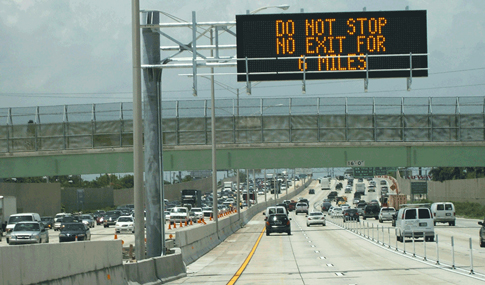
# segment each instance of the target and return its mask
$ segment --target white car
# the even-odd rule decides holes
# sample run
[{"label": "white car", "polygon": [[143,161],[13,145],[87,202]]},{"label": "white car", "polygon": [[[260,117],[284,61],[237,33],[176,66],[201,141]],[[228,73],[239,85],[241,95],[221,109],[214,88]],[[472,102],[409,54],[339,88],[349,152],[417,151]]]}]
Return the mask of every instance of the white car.
[{"label": "white car", "polygon": [[116,233],[120,233],[123,231],[130,232],[134,233],[135,231],[134,218],[131,216],[120,216],[117,220],[115,226],[115,231]]},{"label": "white car", "polygon": [[202,208],[198,207],[194,208],[192,208],[191,211],[194,212],[194,215],[197,220],[203,218],[204,215],[203,212]]},{"label": "white car", "polygon": [[175,207],[171,209],[170,214],[170,223],[185,223],[189,221],[189,212],[188,208],[184,207]]},{"label": "white car", "polygon": [[341,217],[342,215],[342,213],[343,211],[341,207],[335,207],[334,209],[333,207],[332,215],[330,216],[335,217]]},{"label": "white car", "polygon": [[307,227],[309,227],[311,225],[318,224],[322,224],[320,225],[325,226],[326,224],[325,215],[321,212],[312,212],[307,215]]}]

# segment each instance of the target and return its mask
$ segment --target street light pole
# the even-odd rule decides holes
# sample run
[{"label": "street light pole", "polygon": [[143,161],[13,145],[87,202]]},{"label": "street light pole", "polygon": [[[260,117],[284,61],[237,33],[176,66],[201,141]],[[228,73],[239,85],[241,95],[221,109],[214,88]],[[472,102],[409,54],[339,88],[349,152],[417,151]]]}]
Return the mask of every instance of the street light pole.
[{"label": "street light pole", "polygon": [[[211,128],[211,134],[212,156],[212,179],[213,201],[213,213],[214,219],[216,226],[216,232],[219,239],[218,209],[217,190],[217,178],[216,155],[216,147],[215,124],[215,98],[214,73],[214,68],[211,68]],[[211,28],[210,33],[210,44],[213,45],[213,31]],[[195,21],[195,12],[193,12],[193,21]],[[211,50],[211,58],[213,55],[213,50]]]}]

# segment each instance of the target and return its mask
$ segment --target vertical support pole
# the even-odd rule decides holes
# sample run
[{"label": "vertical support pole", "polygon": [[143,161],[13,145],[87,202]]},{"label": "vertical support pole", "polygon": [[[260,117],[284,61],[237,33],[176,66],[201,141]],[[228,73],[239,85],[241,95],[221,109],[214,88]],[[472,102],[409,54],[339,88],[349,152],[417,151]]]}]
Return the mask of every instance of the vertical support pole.
[{"label": "vertical support pole", "polygon": [[237,179],[236,183],[236,187],[237,203],[238,219],[239,221],[241,216],[241,212],[242,206],[241,208],[240,190],[240,177],[239,175],[240,169],[237,169],[237,173],[236,178]]},{"label": "vertical support pole", "polygon": [[454,238],[455,237],[451,236],[452,257],[452,269],[456,269],[455,265],[455,261],[454,246]]},{"label": "vertical support pole", "polygon": [[94,148],[95,146],[95,141],[96,123],[95,105],[96,104],[92,104],[92,110],[91,127],[91,147]]},{"label": "vertical support pole", "polygon": [[[176,145],[180,145],[180,124],[179,105],[179,100],[176,100],[175,103],[175,123],[176,141]],[[207,101],[205,99],[204,103],[205,105]],[[205,133],[207,133],[207,129],[205,129]],[[203,121],[206,123],[206,120]],[[207,134],[206,135],[207,137]]]},{"label": "vertical support pole", "polygon": [[[143,142],[142,138],[143,132],[142,127],[142,111],[141,88],[141,60],[140,55],[141,51],[140,44],[140,17],[139,0],[132,0],[132,51],[133,73],[133,133],[134,187],[135,216],[140,217],[144,217],[144,211],[143,207],[144,203],[143,174]],[[145,244],[144,219],[135,219],[135,256],[136,260],[141,260],[145,259]],[[65,112],[68,110],[65,105]]]},{"label": "vertical support pole", "polygon": [[401,133],[401,141],[404,142],[405,140],[405,127],[404,110],[404,98],[401,98]]},{"label": "vertical support pole", "polygon": [[266,169],[264,169],[264,188],[265,202],[267,202],[267,186],[266,182],[267,184],[266,173]]},{"label": "vertical support pole", "polygon": [[253,169],[253,191],[255,198],[255,202],[257,205],[258,201],[258,198],[256,186],[255,173],[255,169]]},{"label": "vertical support pole", "polygon": [[[161,109],[161,93],[160,88],[161,70],[154,68],[148,68],[143,70],[143,77],[146,91],[144,95],[144,134],[145,188],[146,198],[145,202],[147,211],[146,222],[147,258],[163,255],[162,243],[166,240],[162,236],[164,229],[162,214],[163,201],[161,201],[161,194],[163,177],[160,177],[163,169],[161,163],[162,150],[161,146],[160,137],[161,128],[160,123]],[[143,28],[142,33],[145,52],[143,56],[145,61],[149,64],[158,64],[160,61],[160,34],[156,30],[149,28]],[[159,24],[159,11],[147,11],[143,13],[143,22],[147,24]],[[144,217],[142,213],[137,217]]]},{"label": "vertical support pole", "polygon": [[[215,97],[214,72],[214,68],[211,68],[211,148],[212,152],[211,153],[212,159],[211,163],[212,167],[212,185],[213,197],[217,197],[217,177],[216,154],[216,128],[215,103]],[[217,214],[215,211],[218,211],[217,206],[218,206],[217,199],[214,199],[213,202],[214,215],[214,219],[216,226],[216,230],[217,236],[219,239],[219,224]],[[213,40],[213,33],[211,28],[210,33],[210,43],[212,46]],[[196,20],[195,15],[195,11],[192,12],[193,18],[194,24]],[[193,44],[195,45],[195,33],[194,36],[194,40]],[[211,55],[213,55],[213,50],[211,50]],[[195,23],[194,28],[195,31]]]},{"label": "vertical support pole", "polygon": [[432,103],[432,99],[430,96],[428,100],[429,104],[429,109],[428,109],[430,121],[431,129],[431,140],[429,141],[434,141],[434,139],[433,132],[434,134],[433,125],[433,120]]},{"label": "vertical support pole", "polygon": [[320,97],[318,97],[317,100],[317,142],[320,142],[320,112],[319,114],[320,108]]},{"label": "vertical support pole", "polygon": [[366,78],[364,80],[364,91],[367,92],[368,92],[369,75],[368,60],[368,54],[366,53],[365,57],[366,73]]},{"label": "vertical support pole", "polygon": [[[455,114],[457,117],[458,129],[457,140],[460,141],[461,141],[461,114],[459,106],[459,97],[456,97],[456,101]],[[453,138],[450,138],[450,142],[451,140]],[[450,133],[451,135],[451,132]]]},{"label": "vertical support pole", "polygon": [[192,58],[193,78],[193,96],[197,96],[197,43],[196,45],[197,37],[197,31],[196,16],[196,12],[192,10]]},{"label": "vertical support pole", "polygon": [[35,119],[34,123],[35,127],[34,140],[35,151],[38,151],[39,149],[39,137],[38,139],[39,134],[40,124],[40,119],[39,108],[37,105],[36,110]]},{"label": "vertical support pole", "polygon": [[251,82],[249,80],[249,74],[248,63],[248,59],[249,58],[245,57],[245,63],[246,79],[246,93],[249,95],[251,95]]},{"label": "vertical support pole", "polygon": [[[12,121],[11,108],[8,108],[7,121],[7,152],[9,152],[12,150],[11,145],[11,141],[10,139],[13,134],[12,131]],[[65,133],[64,134],[65,136]]]},{"label": "vertical support pole", "polygon": [[68,130],[68,109],[67,105],[64,105],[63,114],[63,149],[67,149],[68,141],[68,136],[67,138]]},{"label": "vertical support pole", "polygon": [[292,98],[289,98],[289,131],[288,129],[289,135],[289,143],[290,143],[294,142],[292,140],[292,119],[291,112],[292,102]]},{"label": "vertical support pole", "polygon": [[407,91],[410,91],[411,90],[412,78],[412,53],[411,51],[409,56],[410,68],[410,75],[408,79],[407,77]]},{"label": "vertical support pole", "polygon": [[348,141],[348,99],[346,96],[345,101],[345,141]]},{"label": "vertical support pole", "polygon": [[[261,98],[260,101],[260,110],[261,126],[261,143],[264,143],[265,142],[264,137],[264,125],[263,118],[264,120],[263,113],[263,98]],[[248,141],[249,143],[249,140]]]},{"label": "vertical support pole", "polygon": [[375,240],[374,237],[374,226],[372,223],[372,240],[374,241]]},{"label": "vertical support pole", "polygon": [[469,240],[470,256],[470,274],[474,274],[473,263],[473,252],[472,243],[472,239],[470,236]]},{"label": "vertical support pole", "polygon": [[303,63],[302,70],[303,74],[302,87],[302,94],[305,94],[306,92],[306,56],[303,56]]},{"label": "vertical support pole", "polygon": [[396,249],[394,250],[398,251],[398,241],[397,228],[395,228],[396,243]]},{"label": "vertical support pole", "polygon": [[389,240],[388,244],[388,248],[391,248],[391,238],[390,233],[390,229],[388,226],[388,242]]},{"label": "vertical support pole", "polygon": [[376,114],[375,101],[375,97],[373,97],[373,117],[374,133],[374,141],[377,142],[377,121]]},{"label": "vertical support pole", "polygon": [[123,147],[123,140],[124,122],[123,104],[124,103],[120,103],[120,137],[120,141],[119,146],[122,147]]},{"label": "vertical support pole", "polygon": [[402,235],[403,249],[403,253],[406,254],[406,240],[404,235]]},{"label": "vertical support pole", "polygon": [[247,192],[246,198],[247,208],[251,207],[250,206],[250,201],[249,196],[250,198],[249,185],[249,169],[247,169],[245,170],[246,174],[246,194]]}]

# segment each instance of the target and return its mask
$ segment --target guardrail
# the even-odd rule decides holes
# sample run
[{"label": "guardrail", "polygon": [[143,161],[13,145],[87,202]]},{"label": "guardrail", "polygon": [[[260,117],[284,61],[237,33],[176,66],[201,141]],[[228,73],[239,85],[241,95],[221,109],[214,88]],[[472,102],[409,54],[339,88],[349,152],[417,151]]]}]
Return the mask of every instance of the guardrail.
[{"label": "guardrail", "polygon": [[[392,229],[391,228],[372,224],[362,221],[357,222],[355,221],[343,222],[342,218],[337,219],[330,217],[329,221],[337,226],[354,233],[362,237],[367,239],[375,244],[400,254],[404,255],[440,268],[450,269],[463,274],[471,275],[480,280],[485,281],[485,272],[476,272],[474,267],[473,258],[473,253],[472,238],[469,238],[469,243],[464,246],[469,248],[468,254],[470,258],[469,264],[465,264],[457,265],[455,261],[455,243],[453,235],[451,237],[451,244],[450,248],[440,247],[440,240],[437,234],[435,236],[435,242],[428,242],[424,238],[421,246],[417,247],[414,236],[407,238],[403,236],[403,242],[398,242],[398,233],[396,228]],[[448,261],[443,258],[443,255],[451,253],[451,257]],[[410,241],[411,245],[406,246]]]}]

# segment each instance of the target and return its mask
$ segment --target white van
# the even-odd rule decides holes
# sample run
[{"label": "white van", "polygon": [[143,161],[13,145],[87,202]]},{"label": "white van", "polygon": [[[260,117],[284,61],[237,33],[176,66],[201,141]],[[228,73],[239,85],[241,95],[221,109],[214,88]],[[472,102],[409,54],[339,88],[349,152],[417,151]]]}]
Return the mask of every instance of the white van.
[{"label": "white van", "polygon": [[413,237],[413,233],[415,238],[424,237],[426,241],[434,241],[434,224],[430,209],[426,207],[417,206],[419,207],[414,207],[402,208],[398,211],[396,219],[396,227],[397,231],[396,236],[397,240],[403,242],[405,237]]},{"label": "white van", "polygon": [[10,215],[6,228],[6,232],[8,233],[12,231],[15,226],[16,223],[23,221],[36,221],[41,222],[40,214],[36,213],[19,213],[21,214],[16,214]]},{"label": "white van", "polygon": [[266,221],[268,216],[275,214],[284,214],[288,215],[288,214],[285,207],[283,206],[270,206],[269,208],[268,206],[265,212],[263,212],[263,215],[265,215],[265,219],[264,220]]},{"label": "white van", "polygon": [[451,226],[455,226],[456,217],[455,216],[455,208],[453,203],[449,202],[436,202],[431,205],[431,210],[433,217],[435,227],[437,222],[442,223],[448,223],[450,227]]}]

